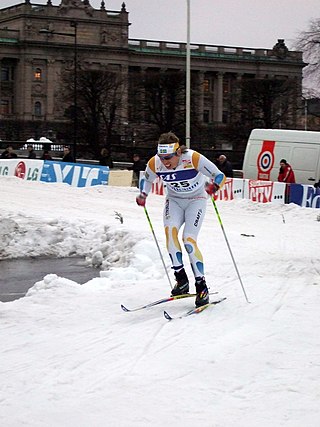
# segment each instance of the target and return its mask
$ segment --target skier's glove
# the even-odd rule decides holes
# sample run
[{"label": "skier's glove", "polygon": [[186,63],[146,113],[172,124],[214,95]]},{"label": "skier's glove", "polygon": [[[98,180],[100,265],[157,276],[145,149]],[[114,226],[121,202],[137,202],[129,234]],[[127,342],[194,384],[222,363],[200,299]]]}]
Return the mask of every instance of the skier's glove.
[{"label": "skier's glove", "polygon": [[219,185],[213,182],[207,182],[205,186],[205,191],[211,196],[215,194],[219,189],[220,188]]},{"label": "skier's glove", "polygon": [[146,203],[147,194],[143,192],[139,194],[136,198],[136,203],[140,206],[145,207]]}]

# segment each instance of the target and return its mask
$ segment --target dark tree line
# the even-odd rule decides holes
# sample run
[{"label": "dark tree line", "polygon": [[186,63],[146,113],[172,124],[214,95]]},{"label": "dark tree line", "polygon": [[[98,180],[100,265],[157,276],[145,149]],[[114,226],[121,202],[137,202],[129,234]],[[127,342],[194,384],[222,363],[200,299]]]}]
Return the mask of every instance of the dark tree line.
[{"label": "dark tree line", "polygon": [[[120,71],[110,69],[102,70],[81,69],[78,74],[77,85],[78,100],[76,113],[73,105],[74,81],[71,70],[64,78],[64,88],[61,92],[64,105],[72,106],[66,109],[66,115],[71,121],[77,113],[81,140],[86,143],[90,150],[97,156],[102,146],[110,147],[124,133],[123,120],[128,120],[129,124],[136,127],[139,143],[151,144],[158,139],[159,134],[169,131],[175,131],[183,141],[185,134],[186,91],[185,80],[185,72],[180,70],[171,70],[149,69],[144,72],[131,70],[124,80]],[[235,148],[245,142],[251,130],[256,127],[265,128],[295,128],[299,111],[299,95],[301,91],[300,82],[290,78],[248,78],[232,81],[230,93],[224,99],[224,111],[227,115],[224,121],[224,128],[213,123],[202,123],[199,119],[202,113],[197,108],[202,89],[195,73],[191,80],[191,140],[201,142],[205,139],[207,146],[211,146],[213,137],[217,140],[227,139],[232,141]]]},{"label": "dark tree line", "polygon": [[65,75],[62,81],[63,90],[60,97],[63,101],[64,105],[68,104],[64,113],[66,117],[73,121],[76,113],[78,123],[80,144],[86,144],[88,151],[91,151],[95,156],[99,156],[101,147],[111,148],[112,139],[116,126],[119,126],[121,112],[122,98],[124,91],[124,82],[120,74],[112,70],[79,70],[77,77],[77,111],[75,110],[74,101],[74,74],[71,72]]}]

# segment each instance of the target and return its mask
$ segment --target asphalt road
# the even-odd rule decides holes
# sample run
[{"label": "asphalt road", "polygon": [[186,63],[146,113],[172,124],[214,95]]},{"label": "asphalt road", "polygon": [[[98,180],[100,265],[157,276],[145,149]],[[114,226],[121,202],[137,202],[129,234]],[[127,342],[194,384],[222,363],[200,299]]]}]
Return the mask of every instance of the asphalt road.
[{"label": "asphalt road", "polygon": [[23,297],[29,288],[33,286],[35,282],[42,280],[44,276],[51,273],[55,273],[59,276],[73,280],[81,284],[86,282],[92,278],[99,277],[99,270],[87,267],[82,258],[63,258],[59,259],[35,258],[34,259],[0,260],[0,301],[5,302],[11,301]]}]

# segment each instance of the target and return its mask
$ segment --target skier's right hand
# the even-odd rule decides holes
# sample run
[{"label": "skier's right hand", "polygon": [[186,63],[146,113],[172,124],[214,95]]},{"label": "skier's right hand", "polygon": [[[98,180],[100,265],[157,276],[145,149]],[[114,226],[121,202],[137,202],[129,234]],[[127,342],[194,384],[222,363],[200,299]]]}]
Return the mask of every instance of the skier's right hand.
[{"label": "skier's right hand", "polygon": [[136,198],[136,203],[140,206],[145,207],[146,203],[147,194],[143,192],[139,194]]}]

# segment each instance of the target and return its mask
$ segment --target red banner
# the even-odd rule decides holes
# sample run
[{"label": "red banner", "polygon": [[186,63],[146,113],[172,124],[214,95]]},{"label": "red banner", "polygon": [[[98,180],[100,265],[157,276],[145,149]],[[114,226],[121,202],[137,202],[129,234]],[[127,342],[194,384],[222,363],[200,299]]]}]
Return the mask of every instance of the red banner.
[{"label": "red banner", "polygon": [[273,182],[270,182],[270,181],[266,183],[252,180],[249,180],[249,198],[253,201],[265,203],[270,202],[272,202],[273,186]]},{"label": "red banner", "polygon": [[234,199],[233,184],[233,179],[229,178],[227,178],[224,185],[214,196],[215,200],[232,200]]},{"label": "red banner", "polygon": [[258,180],[262,180],[269,181],[270,179],[270,174],[275,160],[274,155],[274,151],[275,141],[263,141],[262,147],[257,159],[257,164],[258,174],[257,178]]}]

